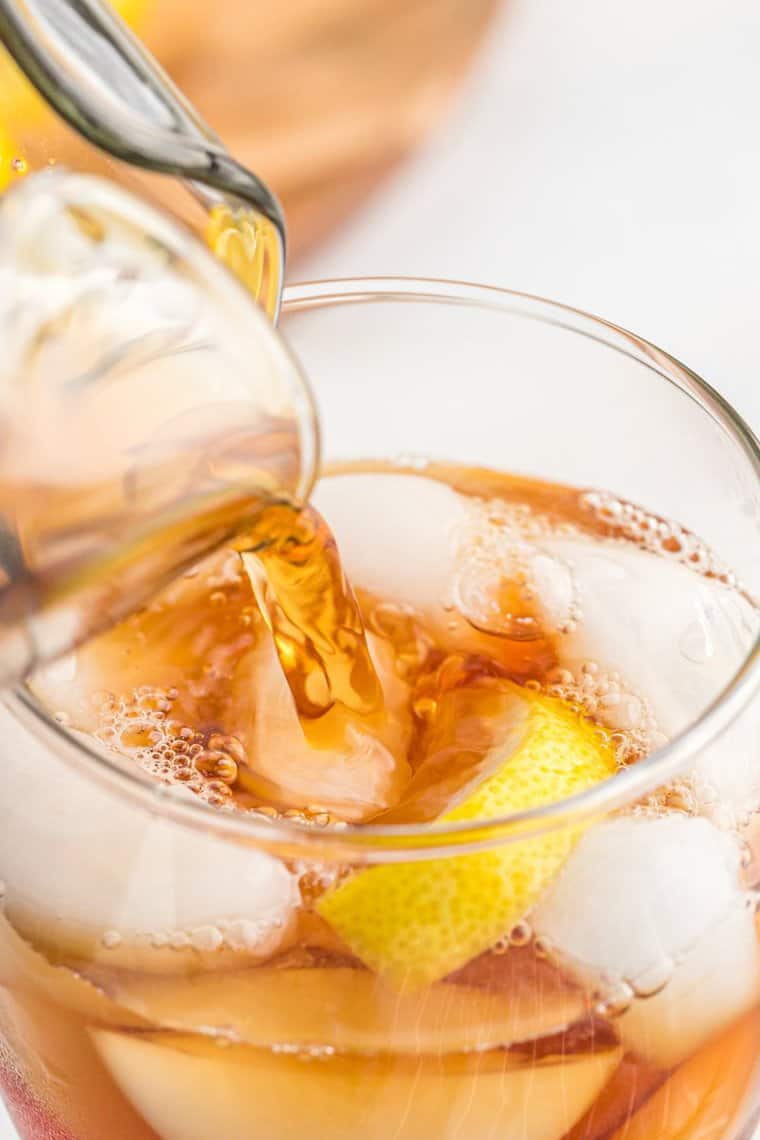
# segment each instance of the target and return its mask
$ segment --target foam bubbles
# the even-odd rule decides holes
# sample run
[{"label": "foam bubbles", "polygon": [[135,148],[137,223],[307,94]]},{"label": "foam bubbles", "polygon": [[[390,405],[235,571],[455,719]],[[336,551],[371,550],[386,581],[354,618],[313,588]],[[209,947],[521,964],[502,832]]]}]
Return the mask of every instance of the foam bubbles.
[{"label": "foam bubbles", "polygon": [[559,698],[611,729],[609,739],[615,749],[618,762],[621,766],[626,766],[642,758],[666,739],[660,731],[650,704],[646,698],[628,687],[617,671],[605,671],[594,661],[585,661],[573,668],[558,666],[549,671],[542,687],[547,694]]},{"label": "foam bubbles", "polygon": [[580,504],[611,535],[630,540],[642,549],[688,566],[699,573],[711,576],[732,587],[737,587],[736,575],[717,556],[705,542],[676,522],[665,519],[605,491],[588,491],[581,496]]},{"label": "foam bubbles", "polygon": [[95,738],[121,755],[127,756],[144,771],[163,783],[182,787],[214,807],[232,807],[232,789],[238,780],[239,766],[246,761],[245,750],[240,740],[233,736],[219,733],[206,734],[169,716],[178,697],[178,690],[144,685],[119,697],[108,691],[97,692],[91,699],[96,719]]}]

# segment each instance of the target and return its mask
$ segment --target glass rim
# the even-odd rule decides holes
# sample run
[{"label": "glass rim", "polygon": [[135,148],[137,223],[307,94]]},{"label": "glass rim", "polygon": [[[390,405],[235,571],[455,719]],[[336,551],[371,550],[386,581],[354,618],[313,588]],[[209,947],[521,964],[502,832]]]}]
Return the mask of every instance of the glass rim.
[{"label": "glass rim", "polygon": [[[354,856],[368,862],[425,859],[480,850],[496,844],[530,838],[559,826],[570,826],[637,800],[679,772],[682,766],[714,740],[737,717],[760,687],[760,639],[758,635],[738,669],[693,722],[650,755],[606,780],[573,796],[493,820],[417,824],[366,824],[319,828],[288,820],[272,820],[241,813],[219,811],[193,796],[156,782],[137,768],[129,769],[69,732],[52,718],[29,691],[19,686],[3,697],[10,710],[39,736],[56,746],[67,762],[83,767],[101,783],[150,810],[234,840],[283,852],[309,853],[319,858]],[[369,277],[316,280],[285,287],[282,315],[334,305],[394,301],[440,302],[495,309],[591,338],[649,368],[701,406],[746,457],[760,487],[760,441],[735,409],[701,377],[668,353],[618,325],[580,310],[533,294],[455,280],[412,277]]]}]

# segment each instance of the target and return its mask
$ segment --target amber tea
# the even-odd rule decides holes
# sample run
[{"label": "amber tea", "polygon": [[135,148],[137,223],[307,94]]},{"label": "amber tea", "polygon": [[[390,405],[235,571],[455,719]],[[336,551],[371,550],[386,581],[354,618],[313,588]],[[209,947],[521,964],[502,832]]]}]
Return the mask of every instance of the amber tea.
[{"label": "amber tea", "polygon": [[[135,849],[132,809],[74,773],[56,774],[36,769],[36,809],[44,815],[52,796],[81,819],[83,853],[99,835],[104,845],[69,885],[58,882],[54,834],[31,854],[11,811],[2,842],[6,898],[2,956],[7,1094],[24,1136],[162,1138],[349,1136],[561,1138],[731,1136],[757,1060],[760,953],[748,859],[756,829],[719,822],[697,773],[613,818],[478,853],[362,867],[289,859],[218,844],[170,823],[150,826]],[[715,669],[748,642],[758,611],[707,549],[682,528],[605,494],[431,463],[425,470],[350,466],[325,477],[303,515],[281,506],[261,517],[242,554],[231,547],[173,582],[148,607],[34,678],[33,688],[63,726],[176,792],[254,820],[289,821],[323,834],[352,825],[491,819],[587,789],[638,762],[679,726],[679,691],[700,681],[698,645],[674,646],[651,689],[636,646],[616,636],[619,607],[644,624],[667,606],[679,627],[707,612]]]}]

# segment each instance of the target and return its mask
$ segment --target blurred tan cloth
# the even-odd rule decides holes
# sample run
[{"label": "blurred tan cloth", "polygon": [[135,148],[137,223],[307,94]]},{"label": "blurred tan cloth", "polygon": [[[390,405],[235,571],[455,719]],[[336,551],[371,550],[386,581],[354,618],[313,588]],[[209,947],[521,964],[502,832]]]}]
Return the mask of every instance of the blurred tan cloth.
[{"label": "blurred tan cloth", "polygon": [[[281,197],[288,217],[291,249],[295,254],[319,240],[412,148],[439,117],[456,82],[462,77],[499,0],[213,0],[115,0],[116,4],[235,155],[267,180]],[[34,168],[51,159],[92,167],[94,158],[40,107],[10,64],[0,61],[0,149],[6,181],[16,173],[8,165],[17,150]]]}]

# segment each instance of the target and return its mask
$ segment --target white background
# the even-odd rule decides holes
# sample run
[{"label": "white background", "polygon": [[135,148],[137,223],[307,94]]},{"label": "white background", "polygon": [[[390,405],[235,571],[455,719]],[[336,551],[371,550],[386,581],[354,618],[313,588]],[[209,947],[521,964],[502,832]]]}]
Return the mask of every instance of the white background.
[{"label": "white background", "polygon": [[442,130],[325,249],[294,270],[293,277],[401,274],[455,277],[524,290],[564,301],[622,324],[674,353],[721,390],[758,429],[760,425],[760,2],[750,0],[507,0],[503,16],[468,85]]},{"label": "white background", "polygon": [[[398,174],[330,244],[292,274],[299,277],[398,274],[456,277],[517,288],[562,300],[619,322],[673,352],[720,389],[758,430],[760,418],[760,2],[748,0],[510,0],[466,90],[436,138]],[[0,1110],[0,1140],[15,1136]]]}]

